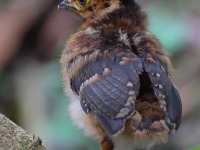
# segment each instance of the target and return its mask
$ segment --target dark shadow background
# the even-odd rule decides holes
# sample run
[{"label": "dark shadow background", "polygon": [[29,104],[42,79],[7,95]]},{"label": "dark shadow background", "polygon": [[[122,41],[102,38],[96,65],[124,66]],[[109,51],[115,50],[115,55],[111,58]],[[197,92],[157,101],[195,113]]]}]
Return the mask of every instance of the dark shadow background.
[{"label": "dark shadow background", "polygon": [[[78,130],[73,124],[68,116],[67,107],[68,103],[67,99],[63,94],[63,87],[60,72],[60,68],[59,59],[65,42],[69,35],[75,32],[82,20],[77,16],[66,11],[57,11],[57,5],[60,0],[0,0],[0,112],[6,115],[12,120],[30,132],[42,137],[44,146],[49,150],[99,150],[100,148],[98,144],[90,138],[85,137],[82,131]],[[176,134],[171,136],[168,144],[157,148],[160,150],[194,150],[194,147],[200,145],[200,76],[200,0],[195,0],[191,1],[185,0],[137,0],[143,7],[149,16],[149,30],[155,34],[165,47],[170,52],[172,61],[175,68],[174,75],[175,82],[179,89],[183,103],[183,119],[181,127]]]}]

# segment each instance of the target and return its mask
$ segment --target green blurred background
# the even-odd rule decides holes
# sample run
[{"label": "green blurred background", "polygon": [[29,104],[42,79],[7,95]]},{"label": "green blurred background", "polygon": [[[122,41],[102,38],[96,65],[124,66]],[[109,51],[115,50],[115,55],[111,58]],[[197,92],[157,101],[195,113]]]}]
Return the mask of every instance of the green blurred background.
[{"label": "green blurred background", "polygon": [[[4,114],[28,131],[42,138],[44,146],[49,150],[100,150],[100,145],[95,141],[84,135],[84,133],[75,127],[69,117],[67,109],[68,103],[66,96],[64,97],[62,81],[60,74],[60,68],[59,59],[65,42],[69,35],[75,32],[82,20],[77,16],[66,11],[57,11],[58,0],[0,0],[0,113]],[[168,144],[162,145],[157,147],[158,150],[199,150],[200,140],[200,49],[200,1],[198,0],[137,0],[143,7],[149,16],[149,30],[155,34],[167,50],[170,52],[172,61],[175,68],[174,75],[175,82],[179,89],[183,103],[183,119],[181,127],[176,134],[171,136]]]}]

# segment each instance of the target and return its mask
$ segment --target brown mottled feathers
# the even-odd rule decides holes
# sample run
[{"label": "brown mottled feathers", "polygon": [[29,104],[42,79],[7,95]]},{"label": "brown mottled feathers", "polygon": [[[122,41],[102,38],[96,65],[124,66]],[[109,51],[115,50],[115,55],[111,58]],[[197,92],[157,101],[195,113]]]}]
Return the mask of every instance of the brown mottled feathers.
[{"label": "brown mottled feathers", "polygon": [[72,118],[78,126],[97,139],[101,141],[102,146],[102,150],[113,150],[113,146],[117,149],[124,149],[124,145],[128,145],[132,149],[144,149],[153,143],[165,142],[169,133],[178,129],[181,121],[181,116],[182,112],[181,101],[178,91],[172,81],[170,73],[171,64],[165,51],[155,37],[147,31],[147,16],[133,0],[90,0],[85,8],[81,5],[81,11],[77,12],[86,19],[76,33],[69,39],[61,59],[62,69],[62,74],[65,81],[66,90],[71,99],[70,109]]}]

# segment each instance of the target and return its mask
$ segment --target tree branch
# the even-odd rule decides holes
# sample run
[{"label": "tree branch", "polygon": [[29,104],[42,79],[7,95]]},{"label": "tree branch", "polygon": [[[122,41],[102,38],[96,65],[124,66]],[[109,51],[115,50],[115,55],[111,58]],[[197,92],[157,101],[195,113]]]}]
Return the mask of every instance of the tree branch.
[{"label": "tree branch", "polygon": [[29,133],[20,127],[4,116],[5,115],[0,114],[0,149],[7,150],[7,149],[24,150],[44,150],[46,149],[42,146],[42,142],[40,138],[33,135]]}]

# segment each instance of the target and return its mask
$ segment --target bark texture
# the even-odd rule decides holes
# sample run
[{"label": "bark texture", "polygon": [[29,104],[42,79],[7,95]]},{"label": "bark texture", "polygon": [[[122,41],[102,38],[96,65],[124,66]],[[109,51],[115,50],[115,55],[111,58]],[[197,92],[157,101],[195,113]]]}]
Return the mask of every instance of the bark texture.
[{"label": "bark texture", "polygon": [[40,138],[35,136],[35,135],[29,133],[20,127],[4,116],[5,115],[0,114],[0,150],[46,150],[45,147],[42,146],[42,142]]}]

